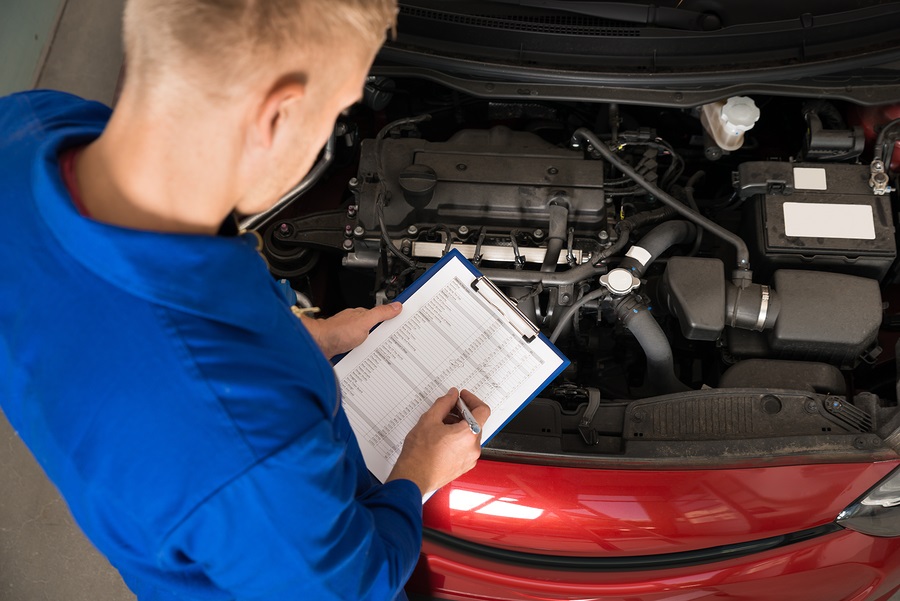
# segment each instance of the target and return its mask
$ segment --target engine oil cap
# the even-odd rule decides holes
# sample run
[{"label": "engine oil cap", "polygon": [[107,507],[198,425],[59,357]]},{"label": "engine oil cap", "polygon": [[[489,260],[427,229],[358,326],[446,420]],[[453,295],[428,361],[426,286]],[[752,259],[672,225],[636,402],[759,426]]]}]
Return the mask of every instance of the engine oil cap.
[{"label": "engine oil cap", "polygon": [[399,176],[399,183],[404,197],[408,204],[414,208],[421,208],[427,205],[433,197],[436,185],[438,180],[436,172],[430,166],[419,164],[413,164],[404,169]]}]

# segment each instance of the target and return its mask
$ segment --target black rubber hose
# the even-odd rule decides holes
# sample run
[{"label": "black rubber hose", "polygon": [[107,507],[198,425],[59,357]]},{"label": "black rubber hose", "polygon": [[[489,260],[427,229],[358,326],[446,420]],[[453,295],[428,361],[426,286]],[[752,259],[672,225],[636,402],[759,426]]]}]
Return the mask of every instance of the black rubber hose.
[{"label": "black rubber hose", "polygon": [[644,386],[652,394],[666,394],[686,391],[691,389],[675,377],[673,357],[671,346],[662,329],[656,320],[650,313],[647,307],[637,302],[632,297],[616,305],[616,313],[618,317],[634,336],[645,353],[647,363]]},{"label": "black rubber hose", "polygon": [[847,128],[846,122],[840,112],[834,104],[828,101],[819,99],[805,103],[802,108],[803,115],[811,113],[817,114],[822,122],[826,124],[829,129],[834,129],[838,130]]},{"label": "black rubber hose", "polygon": [[547,249],[541,269],[542,272],[555,272],[560,254],[566,243],[567,237],[569,209],[563,204],[551,201],[549,208],[549,226],[547,244]]},{"label": "black rubber hose", "polygon": [[[888,132],[900,124],[900,119],[894,119],[882,127],[876,139],[874,150],[874,158],[883,160],[887,168],[889,168],[892,156],[893,143],[896,141],[896,137],[888,138]],[[887,147],[888,143],[888,139],[890,139],[891,152],[889,152]]]},{"label": "black rubber hose", "polygon": [[379,131],[375,138],[376,150],[376,173],[378,180],[378,189],[375,210],[383,243],[392,254],[409,268],[419,268],[420,264],[406,256],[394,245],[389,235],[384,219],[383,209],[386,203],[388,193],[384,175],[382,146],[384,137],[393,129],[397,127],[414,125],[431,119],[431,114],[423,114],[416,116],[397,120],[388,124]]},{"label": "black rubber hose", "polygon": [[638,278],[642,277],[648,266],[667,250],[676,245],[691,242],[696,238],[698,228],[688,221],[679,220],[666,222],[657,226],[641,238],[639,242],[631,247],[619,267],[631,270]]},{"label": "black rubber hose", "polygon": [[726,241],[735,247],[737,258],[737,268],[733,279],[742,283],[751,281],[749,251],[744,241],[740,237],[686,206],[639,174],[630,166],[613,153],[594,133],[585,128],[580,128],[574,132],[574,138],[584,140],[593,146],[601,156],[622,173],[632,178],[636,183],[662,202],[690,221]]},{"label": "black rubber hose", "polygon": [[[701,170],[693,174],[688,180],[684,188],[684,193],[689,206],[695,211],[699,213],[699,208],[694,196],[695,184],[705,176],[705,172]],[[687,256],[694,256],[699,252],[703,239],[703,230],[699,229],[692,248]]]},{"label": "black rubber hose", "polygon": [[599,288],[590,292],[577,301],[566,309],[560,317],[549,339],[551,342],[555,343],[566,328],[577,311],[587,303],[603,298],[608,295],[608,291],[603,288]]},{"label": "black rubber hose", "polygon": [[651,225],[659,222],[668,220],[677,215],[676,211],[667,206],[635,214],[623,220],[632,224],[632,229],[640,229],[648,225]]},{"label": "black rubber hose", "polygon": [[555,272],[559,257],[565,245],[565,239],[552,238],[547,241],[546,253],[541,268],[541,272]]}]

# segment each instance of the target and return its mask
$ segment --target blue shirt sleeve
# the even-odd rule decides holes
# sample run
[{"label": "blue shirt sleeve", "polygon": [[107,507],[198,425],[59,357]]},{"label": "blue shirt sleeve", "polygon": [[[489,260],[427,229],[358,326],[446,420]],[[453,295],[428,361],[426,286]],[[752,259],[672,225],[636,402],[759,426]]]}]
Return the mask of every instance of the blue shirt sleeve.
[{"label": "blue shirt sleeve", "polygon": [[385,600],[394,598],[406,583],[419,556],[422,521],[422,505],[419,487],[406,479],[372,487],[356,499],[357,473],[345,456],[346,444],[335,439],[330,424],[322,422],[292,444],[259,463],[204,502],[167,537],[158,560],[164,569],[200,568],[212,582],[238,599],[270,600],[290,598],[307,599]]}]

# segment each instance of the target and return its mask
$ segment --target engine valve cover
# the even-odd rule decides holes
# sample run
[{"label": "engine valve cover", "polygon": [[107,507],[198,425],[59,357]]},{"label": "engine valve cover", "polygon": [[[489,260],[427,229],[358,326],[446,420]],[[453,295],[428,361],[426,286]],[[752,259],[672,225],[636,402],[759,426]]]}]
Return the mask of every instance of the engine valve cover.
[{"label": "engine valve cover", "polygon": [[[469,227],[546,229],[549,221],[549,201],[563,192],[569,211],[569,226],[574,227],[576,234],[590,234],[605,228],[606,211],[604,202],[602,163],[583,159],[581,153],[556,147],[529,132],[518,132],[500,126],[487,130],[462,130],[445,142],[430,142],[419,139],[384,139],[381,143],[384,182],[389,199],[384,209],[385,224],[391,236],[402,236],[411,225],[417,226],[439,224],[451,227]],[[375,141],[366,139],[362,144],[359,174],[359,219],[366,230],[377,231],[376,201],[379,189]]]}]

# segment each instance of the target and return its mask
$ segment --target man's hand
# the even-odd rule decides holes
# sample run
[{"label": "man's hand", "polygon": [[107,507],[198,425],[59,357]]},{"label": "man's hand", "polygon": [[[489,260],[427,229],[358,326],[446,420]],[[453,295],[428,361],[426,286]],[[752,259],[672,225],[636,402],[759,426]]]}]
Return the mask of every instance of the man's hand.
[{"label": "man's hand", "polygon": [[329,359],[353,349],[364,341],[372,327],[381,322],[394,317],[400,313],[402,306],[398,301],[366,310],[362,308],[347,309],[329,318],[323,319],[315,319],[303,316],[300,319],[324,354]]},{"label": "man's hand", "polygon": [[411,430],[405,439],[401,453],[387,481],[407,478],[418,485],[423,495],[438,489],[473,468],[481,452],[481,436],[473,434],[466,421],[444,422],[455,406],[457,397],[461,396],[477,421],[483,428],[490,414],[490,408],[473,394],[465,389],[459,394],[456,388],[451,388],[447,394],[439,398]]}]

